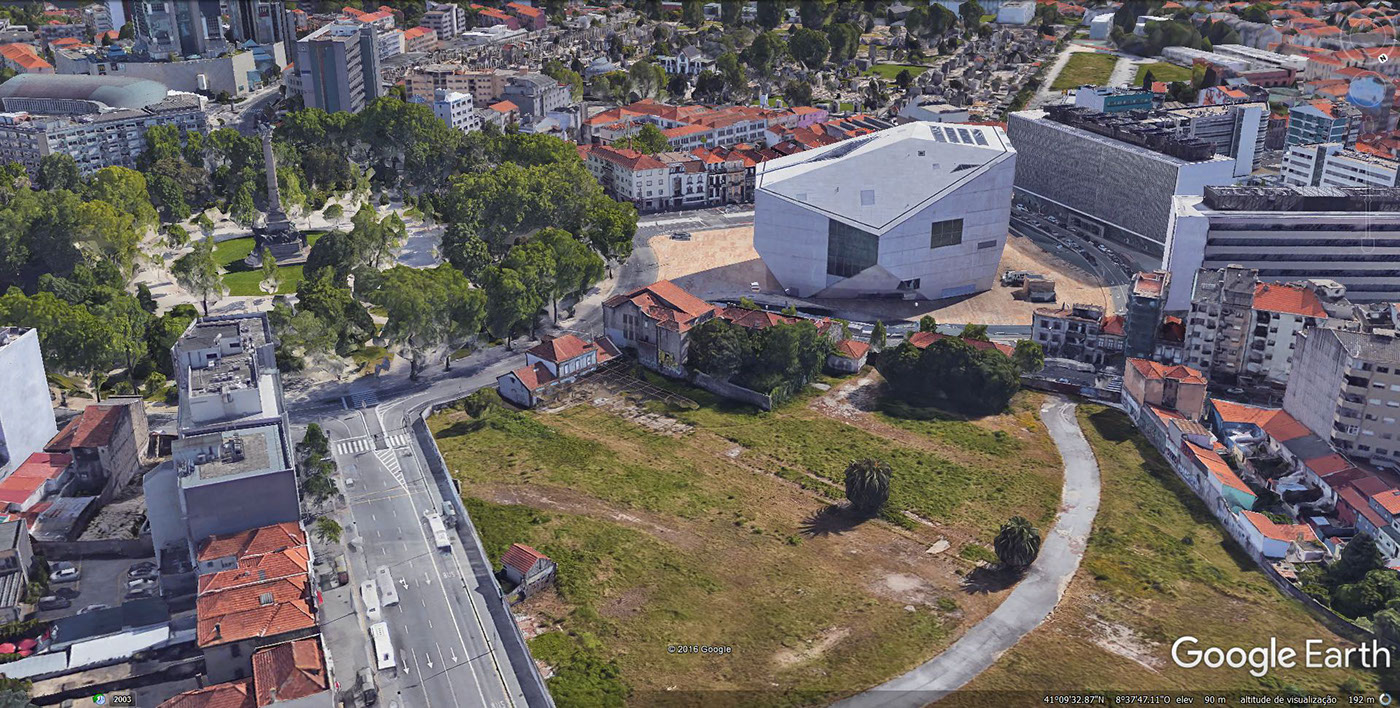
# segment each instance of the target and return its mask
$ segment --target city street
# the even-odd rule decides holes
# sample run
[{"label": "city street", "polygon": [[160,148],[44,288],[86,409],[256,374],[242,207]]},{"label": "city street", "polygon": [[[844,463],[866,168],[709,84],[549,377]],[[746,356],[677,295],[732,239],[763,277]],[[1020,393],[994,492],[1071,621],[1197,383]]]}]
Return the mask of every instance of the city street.
[{"label": "city street", "polygon": [[645,238],[660,234],[674,233],[680,231],[697,231],[735,227],[747,225],[753,222],[754,211],[751,205],[734,205],[681,212],[667,212],[639,219],[637,232],[638,236]]}]

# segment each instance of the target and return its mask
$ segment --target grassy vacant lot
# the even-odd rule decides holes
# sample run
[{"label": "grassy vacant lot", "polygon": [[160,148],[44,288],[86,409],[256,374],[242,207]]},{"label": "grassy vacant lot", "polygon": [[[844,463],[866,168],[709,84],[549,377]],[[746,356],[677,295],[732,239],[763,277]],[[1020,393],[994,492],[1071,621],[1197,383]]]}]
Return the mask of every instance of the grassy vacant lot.
[{"label": "grassy vacant lot", "polygon": [[910,71],[911,75],[916,78],[929,68],[925,66],[905,64],[876,64],[868,72],[879,76],[888,81],[893,81],[901,71],[906,69]]},{"label": "grassy vacant lot", "polygon": [[1098,460],[1102,476],[1101,505],[1083,563],[1064,600],[1053,616],[971,684],[969,689],[1036,691],[1036,697],[1018,705],[1039,705],[1040,692],[1095,690],[1126,691],[1337,691],[1341,685],[1374,686],[1374,678],[1365,672],[1327,669],[1276,670],[1261,680],[1250,676],[1247,669],[1181,669],[1172,662],[1169,645],[1184,634],[1199,637],[1202,646],[1267,646],[1270,637],[1278,637],[1279,645],[1302,649],[1307,639],[1321,639],[1327,647],[1341,645],[1341,640],[1312,618],[1302,606],[1281,594],[1218,526],[1212,516],[1120,412],[1096,406],[1080,406],[1080,422]]},{"label": "grassy vacant lot", "polygon": [[[261,271],[255,268],[250,269],[242,262],[253,250],[255,240],[251,237],[229,240],[218,243],[215,248],[215,258],[225,272],[224,283],[229,289],[229,294],[235,296],[257,296],[266,294],[260,289]],[[299,265],[279,267],[282,277],[278,294],[290,294],[295,292],[303,276],[303,267]],[[319,239],[323,232],[309,232],[308,243],[313,244]]]},{"label": "grassy vacant lot", "polygon": [[1191,69],[1164,62],[1156,62],[1148,64],[1139,65],[1132,86],[1141,86],[1148,70],[1152,73],[1155,81],[1172,82],[1188,82],[1192,80],[1192,74]]},{"label": "grassy vacant lot", "polygon": [[1086,85],[1105,86],[1119,57],[1113,55],[1088,52],[1073,53],[1050,87],[1054,92]]},{"label": "grassy vacant lot", "polygon": [[[429,421],[494,562],[511,542],[528,542],[559,562],[558,592],[533,599],[523,607],[548,630],[532,641],[532,651],[557,671],[550,688],[561,706],[628,705],[814,705],[868,687],[929,658],[999,603],[1003,593],[970,592],[961,587],[966,539],[989,542],[999,522],[1019,512],[1046,526],[1058,502],[1060,462],[1033,413],[1039,397],[1026,397],[1011,414],[974,422],[943,418],[897,425],[871,413],[845,420],[809,397],[768,413],[726,404],[687,387],[699,409],[667,412],[668,433],[642,424],[637,416],[659,409],[655,401],[632,407],[577,405],[552,414],[493,409],[475,418],[462,411],[443,412]],[[828,498],[840,496],[838,480],[849,460],[868,454],[887,458],[895,470],[892,503],[930,519],[906,529],[874,520],[860,524],[828,508]],[[667,647],[692,644],[733,647],[728,656],[672,654]],[[940,537],[954,544],[939,556],[924,552]]]}]

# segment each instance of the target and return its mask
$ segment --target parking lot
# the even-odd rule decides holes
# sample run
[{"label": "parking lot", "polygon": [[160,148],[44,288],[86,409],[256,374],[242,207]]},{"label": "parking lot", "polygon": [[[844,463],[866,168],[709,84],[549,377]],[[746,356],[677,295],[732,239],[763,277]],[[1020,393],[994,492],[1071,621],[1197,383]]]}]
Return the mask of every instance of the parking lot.
[{"label": "parking lot", "polygon": [[147,559],[135,559],[118,558],[114,559],[92,559],[69,561],[79,570],[80,576],[77,580],[68,582],[51,582],[49,594],[67,598],[72,603],[68,608],[41,611],[36,615],[39,619],[47,621],[76,614],[81,609],[95,605],[117,606],[123,603],[127,595],[128,569],[133,565]]}]

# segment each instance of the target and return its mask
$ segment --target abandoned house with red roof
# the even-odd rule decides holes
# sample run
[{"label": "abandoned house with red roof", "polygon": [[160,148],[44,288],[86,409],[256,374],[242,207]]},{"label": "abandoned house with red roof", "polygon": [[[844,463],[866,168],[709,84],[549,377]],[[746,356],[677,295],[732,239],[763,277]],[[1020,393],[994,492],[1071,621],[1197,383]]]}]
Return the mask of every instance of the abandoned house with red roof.
[{"label": "abandoned house with red roof", "polygon": [[[933,332],[917,332],[908,336],[907,341],[914,347],[923,350],[935,342],[947,338],[958,338],[954,335],[950,335]],[[975,349],[987,351],[997,351],[1008,357],[1012,356],[1014,352],[1014,346],[978,339],[962,339],[962,341]]]},{"label": "abandoned house with red roof", "polygon": [[205,655],[206,673],[212,681],[227,681],[244,678],[252,674],[251,654],[259,648],[317,634],[315,589],[311,581],[310,557],[304,532],[293,522],[211,537],[201,542],[197,558],[199,574],[196,600],[197,642]]},{"label": "abandoned house with red roof", "polygon": [[71,419],[45,447],[46,452],[72,455],[74,480],[81,495],[99,496],[102,502],[110,501],[120,490],[139,478],[148,436],[148,427],[144,401],[135,397],[123,397],[92,404]]},{"label": "abandoned house with red roof", "polygon": [[1140,429],[1158,449],[1169,449],[1166,418],[1175,416],[1195,422],[1201,418],[1206,400],[1206,381],[1199,371],[1183,365],[1167,365],[1143,359],[1128,358],[1125,366],[1121,400],[1129,416],[1134,419]]},{"label": "abandoned house with red roof", "polygon": [[243,678],[181,693],[160,704],[159,708],[261,708],[274,705],[284,705],[297,708],[329,708],[336,705],[320,636],[316,635],[265,647],[254,652],[251,658],[251,678]]},{"label": "abandoned house with red roof", "polygon": [[598,366],[621,354],[607,337],[601,337],[593,342],[587,342],[572,334],[562,336],[546,340],[526,351],[525,366],[499,376],[497,380],[499,393],[504,398],[523,407],[530,408],[539,403],[542,397],[558,386],[569,383],[596,370]]},{"label": "abandoned house with red roof", "polygon": [[556,563],[529,545],[514,542],[502,556],[503,571],[507,580],[517,587],[512,593],[514,601],[519,601],[552,583],[556,572]]},{"label": "abandoned house with red roof", "polygon": [[672,376],[683,375],[688,353],[689,331],[717,315],[718,308],[694,296],[668,280],[663,280],[625,294],[615,295],[603,303],[604,335],[619,347],[635,351],[638,361],[647,367]]},{"label": "abandoned house with red roof", "polygon": [[1102,366],[1122,356],[1125,344],[1125,318],[1120,315],[1108,315],[1102,306],[1078,303],[1067,305],[1062,303],[1059,308],[1049,307],[1036,308],[1033,314],[1032,340],[1041,345],[1046,357],[1062,358]]},{"label": "abandoned house with red roof", "polygon": [[1247,549],[1268,559],[1320,560],[1326,552],[1320,540],[1312,528],[1305,524],[1278,524],[1262,513],[1241,509],[1236,516],[1243,530]]}]

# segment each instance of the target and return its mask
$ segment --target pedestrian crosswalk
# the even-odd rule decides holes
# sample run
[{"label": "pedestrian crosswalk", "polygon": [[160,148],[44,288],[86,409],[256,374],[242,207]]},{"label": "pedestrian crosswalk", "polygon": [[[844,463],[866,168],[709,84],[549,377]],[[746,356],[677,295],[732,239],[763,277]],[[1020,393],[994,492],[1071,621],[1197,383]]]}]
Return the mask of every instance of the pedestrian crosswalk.
[{"label": "pedestrian crosswalk", "polygon": [[405,485],[405,481],[402,474],[402,468],[398,456],[397,450],[393,449],[388,449],[384,450],[376,450],[374,453],[375,457],[379,460],[390,473],[398,484]]},{"label": "pedestrian crosswalk", "polygon": [[[368,437],[359,437],[337,441],[334,447],[336,453],[342,455],[358,454],[376,450],[379,446],[375,440]],[[396,448],[408,447],[410,443],[410,435],[406,432],[388,434],[384,439],[384,443],[390,451]]]}]

